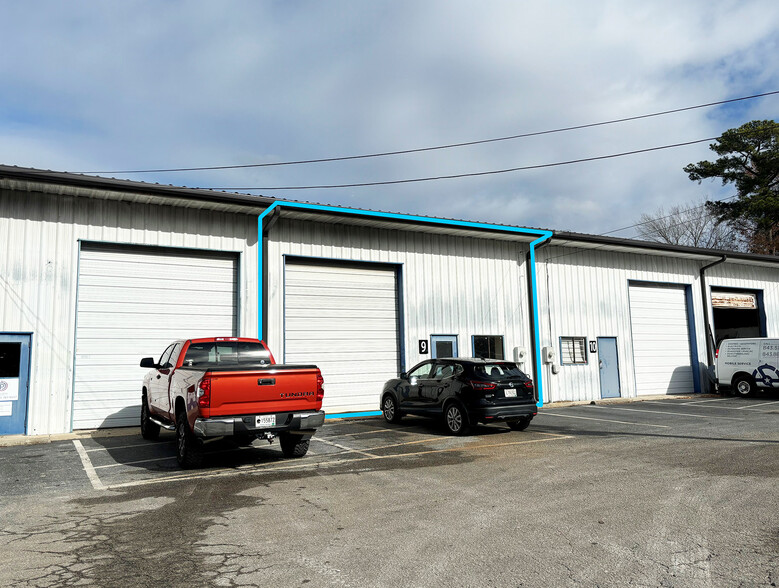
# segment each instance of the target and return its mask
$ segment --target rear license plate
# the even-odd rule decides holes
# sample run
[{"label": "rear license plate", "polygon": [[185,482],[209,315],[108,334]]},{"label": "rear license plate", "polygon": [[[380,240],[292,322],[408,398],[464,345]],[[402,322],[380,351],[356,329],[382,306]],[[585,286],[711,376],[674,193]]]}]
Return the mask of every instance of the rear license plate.
[{"label": "rear license plate", "polygon": [[256,421],[254,426],[259,427],[276,426],[276,415],[274,414],[272,415],[260,415],[255,417]]},{"label": "rear license plate", "polygon": [[504,392],[504,397],[517,397],[517,391],[514,389],[505,389]]}]

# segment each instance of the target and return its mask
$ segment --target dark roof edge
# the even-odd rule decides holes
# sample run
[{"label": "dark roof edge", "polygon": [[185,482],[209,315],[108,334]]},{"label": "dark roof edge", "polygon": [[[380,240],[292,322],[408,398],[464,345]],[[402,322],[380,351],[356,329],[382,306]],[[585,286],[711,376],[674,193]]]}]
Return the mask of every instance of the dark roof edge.
[{"label": "dark roof edge", "polygon": [[602,236],[560,231],[554,231],[550,244],[555,244],[555,241],[576,241],[607,246],[615,246],[658,251],[666,251],[670,253],[688,254],[697,256],[720,257],[725,256],[729,259],[738,259],[779,264],[779,256],[738,252],[733,251],[674,245],[623,238]]},{"label": "dark roof edge", "polygon": [[243,194],[224,192],[202,188],[192,188],[155,184],[130,180],[103,177],[5,165],[0,165],[0,179],[10,179],[39,182],[91,189],[101,189],[121,192],[183,198],[222,203],[239,204],[266,207],[275,201],[273,198]]}]

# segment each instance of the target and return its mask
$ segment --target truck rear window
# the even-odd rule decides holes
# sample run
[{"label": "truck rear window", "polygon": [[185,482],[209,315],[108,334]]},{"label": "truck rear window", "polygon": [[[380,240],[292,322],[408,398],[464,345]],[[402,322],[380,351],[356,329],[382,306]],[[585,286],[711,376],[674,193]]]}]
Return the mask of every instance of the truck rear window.
[{"label": "truck rear window", "polygon": [[183,362],[184,367],[200,367],[204,368],[234,366],[261,366],[270,364],[270,354],[261,344],[253,342],[231,341],[221,341],[217,342],[191,343],[188,349]]}]

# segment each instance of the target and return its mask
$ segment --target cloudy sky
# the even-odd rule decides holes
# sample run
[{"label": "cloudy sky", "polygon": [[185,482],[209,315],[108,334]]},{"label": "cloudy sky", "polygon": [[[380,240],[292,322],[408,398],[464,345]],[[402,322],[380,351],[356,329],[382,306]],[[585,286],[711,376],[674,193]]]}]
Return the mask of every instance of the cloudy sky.
[{"label": "cloudy sky", "polygon": [[728,195],[717,183],[692,183],[681,170],[685,164],[714,156],[705,143],[600,161],[501,174],[384,186],[290,190],[281,187],[363,183],[474,173],[607,155],[708,138],[755,118],[779,119],[779,95],[619,124],[452,149],[339,162],[212,171],[129,174],[128,170],[272,163],[376,153],[467,142],[599,122],[779,90],[779,3],[774,0],[536,1],[529,0],[351,1],[32,1],[0,0],[0,163],[62,171],[85,172],[168,184],[229,189],[275,197],[357,207],[601,234],[634,223],[639,215],[663,206]]}]

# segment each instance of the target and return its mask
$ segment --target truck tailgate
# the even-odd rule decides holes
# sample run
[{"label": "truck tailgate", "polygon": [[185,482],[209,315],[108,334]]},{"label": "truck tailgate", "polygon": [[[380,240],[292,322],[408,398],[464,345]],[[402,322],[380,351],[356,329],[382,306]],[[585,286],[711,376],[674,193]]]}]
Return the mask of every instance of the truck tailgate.
[{"label": "truck tailgate", "polygon": [[237,371],[210,371],[205,374],[211,381],[211,401],[207,416],[224,416],[319,410],[321,406],[321,399],[317,399],[317,379],[320,372],[315,366],[280,366],[267,369],[256,369]]}]

